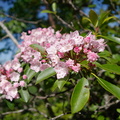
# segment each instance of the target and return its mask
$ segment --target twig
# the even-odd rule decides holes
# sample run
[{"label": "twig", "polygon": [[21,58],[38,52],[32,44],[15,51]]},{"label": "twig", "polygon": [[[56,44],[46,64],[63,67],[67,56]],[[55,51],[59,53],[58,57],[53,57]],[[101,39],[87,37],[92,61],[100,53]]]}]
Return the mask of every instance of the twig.
[{"label": "twig", "polygon": [[37,23],[41,22],[41,20],[35,21],[29,21],[19,18],[18,18],[14,16],[8,15],[4,13],[0,12],[0,14],[4,15],[5,16],[13,19],[21,22],[34,24],[39,24]]},{"label": "twig", "polygon": [[70,29],[75,30],[72,26],[63,20],[60,16],[56,15],[55,15],[57,18],[59,20],[65,25],[70,28]]},{"label": "twig", "polygon": [[2,28],[7,34],[16,45],[18,46],[19,44],[17,40],[11,33],[8,29],[4,24],[3,22],[0,22],[0,25]]},{"label": "twig", "polygon": [[10,36],[6,35],[4,36],[0,39],[0,41],[1,41],[6,38]]},{"label": "twig", "polygon": [[[1,114],[1,115],[5,115],[15,113],[20,113],[25,111],[27,109],[20,109],[22,110],[13,111],[2,113]],[[33,108],[29,108],[28,111],[35,111],[37,110]]]},{"label": "twig", "polygon": [[61,117],[62,116],[66,115],[68,113],[64,113],[62,114],[61,114],[55,117],[48,119],[51,120],[56,120],[56,119]]},{"label": "twig", "polygon": [[116,101],[109,103],[99,107],[98,110],[105,109],[103,108],[107,109],[112,105],[116,104],[120,102],[120,100],[116,100]]},{"label": "twig", "polygon": [[45,99],[57,96],[57,95],[62,94],[66,92],[71,90],[73,87],[70,88],[64,91],[56,93],[50,95],[42,96],[36,96],[36,98],[44,100]]},{"label": "twig", "polygon": [[82,10],[78,10],[73,3],[72,0],[68,0],[68,2],[72,7],[75,11],[79,11],[80,15],[83,15],[87,17],[89,16],[85,14]]}]

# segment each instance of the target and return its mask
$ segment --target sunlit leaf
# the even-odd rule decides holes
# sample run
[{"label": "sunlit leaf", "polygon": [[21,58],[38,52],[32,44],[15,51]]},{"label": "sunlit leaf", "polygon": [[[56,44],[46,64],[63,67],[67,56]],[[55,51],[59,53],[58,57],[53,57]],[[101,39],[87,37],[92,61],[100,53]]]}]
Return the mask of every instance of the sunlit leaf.
[{"label": "sunlit leaf", "polygon": [[101,78],[100,78],[93,73],[91,74],[94,75],[97,79],[97,80],[102,87],[115,96],[119,99],[120,99],[120,88],[117,86],[116,86],[113,84]]},{"label": "sunlit leaf", "polygon": [[119,66],[116,64],[104,64],[102,65],[97,62],[95,62],[96,66],[109,72],[116,73],[116,74],[120,74],[120,66]]},{"label": "sunlit leaf", "polygon": [[111,53],[109,51],[105,50],[104,51],[97,54],[101,57],[106,57],[111,56]]},{"label": "sunlit leaf", "polygon": [[112,17],[108,17],[105,19],[104,20],[102,23],[103,24],[111,19],[116,18],[115,16],[110,16]]},{"label": "sunlit leaf", "polygon": [[56,14],[57,9],[56,11],[57,8],[57,6],[56,2],[53,2],[52,5],[52,9]]},{"label": "sunlit leaf", "polygon": [[111,36],[108,36],[98,35],[103,38],[117,43],[120,44],[120,38]]},{"label": "sunlit leaf", "polygon": [[32,79],[37,73],[33,70],[32,70],[29,68],[26,73],[27,77],[27,82],[29,83]]},{"label": "sunlit leaf", "polygon": [[37,44],[33,44],[29,46],[31,47],[35,50],[39,51],[40,53],[45,54],[46,53],[44,48],[41,46]]},{"label": "sunlit leaf", "polygon": [[105,12],[101,13],[99,17],[100,17],[99,20],[99,24],[98,22],[99,26],[101,26],[106,17],[109,15],[110,11],[103,11]]},{"label": "sunlit leaf", "polygon": [[56,74],[55,70],[51,67],[50,67],[46,69],[39,74],[37,78],[36,83],[37,84],[46,79]]},{"label": "sunlit leaf", "polygon": [[75,87],[72,94],[71,101],[71,109],[72,113],[75,113],[79,111],[84,107],[87,102],[88,101],[90,92],[89,91],[89,84],[87,79],[86,78],[82,78],[82,80],[81,78]]},{"label": "sunlit leaf", "polygon": [[96,27],[98,24],[98,15],[92,10],[90,10],[89,15],[90,20],[91,20],[93,25]]},{"label": "sunlit leaf", "polygon": [[28,102],[28,101],[30,97],[30,95],[28,91],[26,90],[21,89],[19,92],[24,102]]},{"label": "sunlit leaf", "polygon": [[41,13],[50,13],[54,14],[57,13],[49,10],[48,10],[42,10]]}]

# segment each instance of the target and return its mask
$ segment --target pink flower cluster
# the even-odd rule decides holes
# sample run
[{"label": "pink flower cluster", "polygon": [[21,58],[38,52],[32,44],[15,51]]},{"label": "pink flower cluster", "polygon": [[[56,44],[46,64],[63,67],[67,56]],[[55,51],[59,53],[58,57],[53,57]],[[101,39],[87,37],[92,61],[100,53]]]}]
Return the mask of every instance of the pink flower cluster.
[{"label": "pink flower cluster", "polygon": [[6,63],[2,66],[0,66],[0,93],[2,96],[0,97],[8,99],[12,101],[14,99],[19,98],[18,89],[18,87],[24,87],[25,85],[25,84],[24,80],[20,80],[20,73],[24,70],[19,66],[21,66],[18,60],[16,59],[12,60],[14,61],[10,61]]},{"label": "pink flower cluster", "polygon": [[[28,33],[23,32],[21,38],[24,40],[20,46],[19,44],[20,51],[15,57],[13,61],[9,62],[8,62],[2,66],[0,66],[0,95],[4,98],[11,100],[11,101],[16,98],[19,98],[18,89],[25,86],[25,82],[24,79],[27,79],[27,76],[23,74],[24,72],[23,68],[21,67],[21,63],[26,63],[30,65],[30,68],[36,72],[42,71],[46,69],[46,68],[53,67],[56,73],[58,79],[64,78],[70,71],[73,71],[78,73],[81,69],[81,65],[80,63],[85,60],[89,61],[89,63],[96,61],[99,57],[97,53],[100,52],[104,51],[105,47],[105,44],[103,39],[96,39],[95,35],[93,35],[90,33],[85,37],[80,36],[78,32],[79,31],[72,32],[69,34],[61,34],[60,31],[55,32],[51,27],[47,28],[42,28],[34,29],[30,31],[28,31]],[[40,51],[39,48],[34,49],[34,48],[30,46],[34,44],[35,45],[37,44],[40,48],[42,47],[43,52]]]},{"label": "pink flower cluster", "polygon": [[[99,57],[97,53],[100,52],[104,51],[105,47],[104,39],[100,39],[96,40],[96,37],[90,33],[85,37],[80,36],[78,32],[79,31],[72,32],[69,34],[61,34],[60,31],[55,32],[51,27],[47,28],[39,28],[28,31],[28,34],[24,32],[22,33],[22,37],[20,37],[24,40],[23,42],[19,47],[21,51],[16,57],[19,59],[23,60],[25,62],[30,64],[30,67],[31,69],[36,71],[37,72],[42,71],[49,67],[53,67],[56,72],[57,76],[57,79],[64,78],[71,70],[75,72],[79,72],[81,68],[80,62],[84,61],[82,60],[88,60],[86,61],[92,62],[96,61]],[[36,50],[29,46],[33,44],[37,44],[43,47],[45,51],[45,53],[40,52],[37,50]]]}]

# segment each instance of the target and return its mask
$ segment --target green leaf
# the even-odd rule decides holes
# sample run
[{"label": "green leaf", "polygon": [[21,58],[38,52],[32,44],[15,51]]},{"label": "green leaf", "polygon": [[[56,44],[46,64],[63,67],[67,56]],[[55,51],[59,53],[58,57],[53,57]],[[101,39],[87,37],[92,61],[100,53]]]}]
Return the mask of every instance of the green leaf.
[{"label": "green leaf", "polygon": [[120,38],[111,36],[108,36],[98,35],[103,38],[117,43],[120,44]]},{"label": "green leaf", "polygon": [[105,18],[109,15],[110,11],[105,12],[107,11],[105,11],[100,14],[99,23],[98,22],[99,26],[101,26]]},{"label": "green leaf", "polygon": [[30,95],[28,91],[26,90],[21,89],[19,92],[24,102],[28,102],[28,101],[30,97]]},{"label": "green leaf", "polygon": [[41,46],[37,44],[33,44],[29,46],[31,47],[35,50],[39,51],[41,54],[45,54],[46,53],[45,49]]},{"label": "green leaf", "polygon": [[37,73],[33,70],[32,70],[29,68],[26,73],[27,77],[27,82],[29,83],[32,79]]},{"label": "green leaf", "polygon": [[80,61],[80,65],[82,65],[84,67],[88,69],[89,68],[88,63],[88,62],[89,61],[85,60],[81,62]]},{"label": "green leaf", "polygon": [[57,87],[58,87],[61,91],[64,85],[65,85],[67,81],[61,80],[56,80],[53,86],[52,90],[54,91]]},{"label": "green leaf", "polygon": [[115,96],[119,99],[120,99],[120,88],[111,83],[108,83],[110,82],[103,80],[105,79],[100,78],[93,73],[91,74],[94,75],[97,79],[97,80],[102,87]]},{"label": "green leaf", "polygon": [[119,66],[116,64],[104,64],[102,65],[97,62],[95,62],[95,65],[100,68],[106,70],[106,71],[118,74],[120,74],[120,66]]},{"label": "green leaf", "polygon": [[14,103],[11,102],[7,100],[5,100],[6,103],[8,107],[12,110],[14,109]]},{"label": "green leaf", "polygon": [[36,86],[29,86],[28,89],[31,94],[36,94],[37,90],[38,90]]},{"label": "green leaf", "polygon": [[75,113],[79,111],[84,107],[87,102],[89,98],[89,93],[90,95],[89,90],[89,84],[87,79],[85,78],[80,79],[79,81],[75,87],[72,94],[71,101],[71,109],[72,113]]},{"label": "green leaf", "polygon": [[115,110],[118,111],[116,112],[120,113],[120,108],[119,108]]},{"label": "green leaf", "polygon": [[56,13],[57,6],[56,2],[53,2],[52,5],[52,10]]},{"label": "green leaf", "polygon": [[57,13],[49,10],[48,10],[42,10],[41,13],[50,13],[54,14]]},{"label": "green leaf", "polygon": [[46,79],[56,74],[56,73],[52,67],[50,67],[46,69],[39,74],[37,78],[36,83],[37,84]]},{"label": "green leaf", "polygon": [[105,50],[104,51],[97,54],[101,57],[107,57],[111,56],[111,53],[109,51]]},{"label": "green leaf", "polygon": [[110,16],[112,17],[108,17],[105,19],[104,20],[102,23],[103,24],[111,19],[116,18],[115,16]]},{"label": "green leaf", "polygon": [[85,17],[83,17],[83,21],[86,20],[90,22],[91,24],[92,22],[89,18]]},{"label": "green leaf", "polygon": [[93,25],[96,27],[97,27],[98,23],[98,15],[92,10],[90,10],[89,15],[90,20],[91,20]]}]

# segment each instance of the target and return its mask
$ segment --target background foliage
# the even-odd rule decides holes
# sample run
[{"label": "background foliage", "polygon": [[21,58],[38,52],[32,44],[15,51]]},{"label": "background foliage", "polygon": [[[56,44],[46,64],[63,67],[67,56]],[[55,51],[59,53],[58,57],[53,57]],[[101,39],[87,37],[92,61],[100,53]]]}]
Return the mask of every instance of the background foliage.
[{"label": "background foliage", "polygon": [[[101,53],[100,56],[105,59],[100,59],[100,63],[112,63],[120,66],[120,34],[120,1],[118,0],[57,0],[1,0],[1,1],[11,7],[6,10],[4,6],[0,4],[0,12],[1,22],[3,19],[5,25],[20,43],[20,36],[21,32],[30,30],[31,29],[39,27],[47,27],[52,26],[56,30],[61,30],[62,33],[70,32],[71,31],[78,30],[82,36],[86,35],[89,31],[93,31],[98,37],[102,37],[106,39],[107,46],[106,49],[109,53],[107,52]],[[15,100],[12,102],[5,100],[0,100],[0,119],[7,120],[19,120],[23,119],[34,120],[45,120],[49,119],[54,120],[56,119],[61,120],[89,120],[87,119],[94,120],[120,120],[120,101],[111,94],[104,90],[98,83],[92,75],[88,78],[90,85],[90,98],[88,102],[84,108],[80,112],[73,114],[70,113],[70,99],[73,88],[75,84],[73,80],[73,85],[69,84],[69,82],[61,89],[55,89],[55,86],[53,86],[54,81],[55,81],[54,77],[49,78],[43,82],[34,86],[34,79],[31,83],[28,88],[31,95],[28,104],[21,100]],[[115,74],[107,68],[106,72],[102,67],[102,69],[97,68],[94,71],[98,76],[112,83],[117,85],[119,88],[120,84],[120,79],[119,75]],[[11,50],[14,54],[15,52],[11,46],[11,44],[8,40],[8,37],[1,27],[0,29],[0,40],[6,43],[5,48],[0,44],[0,53],[1,55]],[[89,13],[90,9],[94,10],[96,13],[92,12],[91,14]],[[74,79],[79,79],[76,75]],[[96,14],[97,12],[98,16],[94,15]],[[119,68],[117,71],[119,73]],[[114,66],[109,68],[113,68]]]}]

